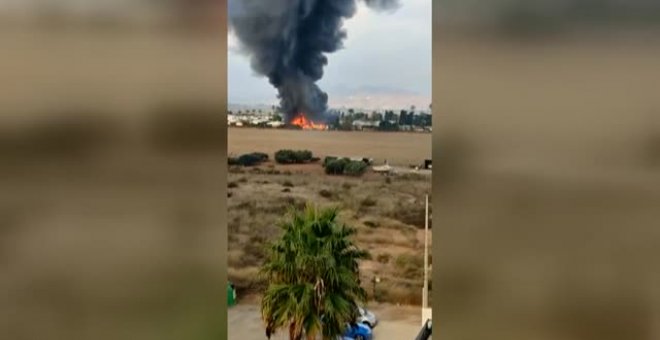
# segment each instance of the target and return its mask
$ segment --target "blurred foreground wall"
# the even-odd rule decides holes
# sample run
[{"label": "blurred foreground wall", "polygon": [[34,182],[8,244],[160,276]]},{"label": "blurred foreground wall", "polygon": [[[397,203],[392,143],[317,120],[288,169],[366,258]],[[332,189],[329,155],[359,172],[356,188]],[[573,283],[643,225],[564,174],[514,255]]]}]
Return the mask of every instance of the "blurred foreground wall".
[{"label": "blurred foreground wall", "polygon": [[660,81],[660,29],[657,1],[608,2],[606,6],[594,1],[560,1],[494,2],[484,9],[476,3],[447,1],[434,3],[434,109],[436,127],[433,147],[436,166],[434,176],[434,265],[435,334],[439,339],[522,339],[602,340],[613,339],[648,340],[660,338],[660,223],[660,99],[657,85]]},{"label": "blurred foreground wall", "polygon": [[0,264],[0,339],[217,339],[226,337],[224,248],[225,175],[226,134],[224,116],[226,101],[226,28],[223,1],[129,2],[17,1],[0,3],[0,39],[2,46],[0,69]]}]

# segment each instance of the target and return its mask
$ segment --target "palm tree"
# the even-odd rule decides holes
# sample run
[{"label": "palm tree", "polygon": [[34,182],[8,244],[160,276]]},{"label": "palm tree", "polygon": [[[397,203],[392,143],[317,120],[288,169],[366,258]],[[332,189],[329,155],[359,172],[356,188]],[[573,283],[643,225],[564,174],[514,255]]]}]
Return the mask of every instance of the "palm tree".
[{"label": "palm tree", "polygon": [[283,231],[283,235],[270,246],[268,258],[262,268],[262,273],[270,284],[262,299],[261,309],[263,318],[266,323],[266,333],[268,337],[277,330],[288,327],[290,340],[315,339],[317,335],[322,335],[324,339],[332,339],[341,334],[347,323],[355,320],[357,302],[366,300],[366,291],[360,286],[358,260],[368,258],[370,254],[357,248],[349,238],[356,233],[355,229],[340,224],[336,221],[337,209],[324,209],[320,211],[309,204],[304,210],[290,210],[288,217],[280,226]]}]

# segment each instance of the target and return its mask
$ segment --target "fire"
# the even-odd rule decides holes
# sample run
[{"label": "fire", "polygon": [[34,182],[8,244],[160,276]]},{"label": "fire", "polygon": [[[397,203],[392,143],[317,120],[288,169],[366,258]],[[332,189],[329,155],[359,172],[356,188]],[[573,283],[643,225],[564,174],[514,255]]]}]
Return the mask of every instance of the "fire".
[{"label": "fire", "polygon": [[298,116],[291,121],[291,124],[299,127],[305,130],[327,130],[327,125],[325,124],[320,123],[316,123],[306,118],[304,114],[301,112]]}]

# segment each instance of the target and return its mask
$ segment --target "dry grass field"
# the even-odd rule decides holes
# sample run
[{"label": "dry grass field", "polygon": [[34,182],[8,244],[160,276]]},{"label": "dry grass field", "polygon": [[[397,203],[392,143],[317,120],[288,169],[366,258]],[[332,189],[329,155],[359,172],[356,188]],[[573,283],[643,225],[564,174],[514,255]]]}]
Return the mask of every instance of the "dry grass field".
[{"label": "dry grass field", "polygon": [[373,158],[376,163],[381,163],[386,160],[393,165],[407,166],[411,164],[422,164],[425,159],[431,159],[432,135],[428,133],[404,133],[370,132],[330,131],[305,131],[278,129],[265,129],[235,128],[229,127],[228,132],[228,144],[229,152],[237,155],[257,150],[271,154],[281,149],[307,149],[320,157],[331,155],[342,156],[361,156]]},{"label": "dry grass field", "polygon": [[[431,176],[419,174],[404,174],[388,177],[369,172],[358,178],[326,175],[320,163],[301,165],[278,165],[271,161],[257,167],[231,168],[228,185],[229,278],[235,283],[240,293],[247,294],[258,292],[264,285],[257,277],[257,271],[264,258],[264,246],[279,234],[278,224],[285,216],[287,206],[303,207],[306,202],[339,208],[341,221],[358,229],[356,240],[358,245],[371,252],[373,259],[362,262],[362,274],[365,287],[373,295],[372,277],[380,277],[382,281],[376,287],[376,297],[381,301],[405,304],[419,304],[421,300],[423,258],[425,195],[431,193]],[[238,154],[258,151],[269,153],[272,160],[274,151],[282,149],[308,149],[321,158],[330,155],[373,157],[377,164],[386,159],[393,165],[421,164],[431,151],[431,134],[324,131],[309,131],[274,129],[229,128],[228,143],[229,154]]]}]

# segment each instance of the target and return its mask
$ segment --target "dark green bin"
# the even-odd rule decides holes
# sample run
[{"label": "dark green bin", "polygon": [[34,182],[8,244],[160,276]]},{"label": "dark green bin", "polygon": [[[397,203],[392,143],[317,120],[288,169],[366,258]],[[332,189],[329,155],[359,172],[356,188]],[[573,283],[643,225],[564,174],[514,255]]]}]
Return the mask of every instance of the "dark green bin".
[{"label": "dark green bin", "polygon": [[231,282],[228,282],[227,293],[227,300],[228,306],[232,306],[236,304],[236,292],[234,286]]}]

